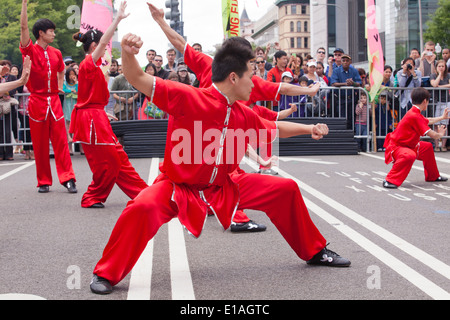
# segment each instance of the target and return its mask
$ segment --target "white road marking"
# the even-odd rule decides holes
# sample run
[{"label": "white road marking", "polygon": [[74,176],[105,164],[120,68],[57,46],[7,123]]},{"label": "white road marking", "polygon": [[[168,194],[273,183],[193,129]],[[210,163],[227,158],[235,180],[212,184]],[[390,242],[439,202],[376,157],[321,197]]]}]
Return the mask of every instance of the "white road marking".
[{"label": "white road marking", "polygon": [[[359,153],[362,155],[385,161],[385,157],[378,156],[370,153]],[[446,163],[450,163],[450,160],[444,158],[436,157],[436,161],[440,161]],[[423,167],[413,165],[412,168],[418,170],[422,171],[424,170]],[[439,171],[440,173],[441,174],[446,177],[450,177],[450,174]]]},{"label": "white road marking", "polygon": [[188,261],[184,236],[184,230],[178,219],[173,219],[168,223],[169,231],[169,242],[170,264],[170,268],[172,291],[172,300],[195,300],[195,296]]},{"label": "white road marking", "polygon": [[[172,292],[172,299],[177,300],[194,300],[195,298],[191,276],[188,261],[184,236],[184,231],[178,219],[174,219],[168,223],[169,245],[170,265]],[[151,285],[154,239],[150,240],[131,273],[130,283],[127,300],[150,300],[151,294]],[[152,184],[159,172],[159,158],[153,158],[151,162],[150,171],[148,179],[148,184]]]},{"label": "white road marking", "polygon": [[19,172],[35,164],[35,161],[31,161],[21,166],[20,167],[10,171],[9,172],[4,174],[0,176],[0,181],[8,177],[13,175],[14,174]]},{"label": "white road marking", "polygon": [[294,161],[297,162],[303,162],[307,163],[322,164],[327,165],[334,164],[338,164],[337,162],[333,162],[320,160],[308,158],[302,158],[284,157],[280,157],[279,159],[286,162]]},{"label": "white road marking", "polygon": [[[144,250],[136,264],[132,270],[131,274],[127,300],[150,300],[151,290],[152,265],[153,257],[153,243],[154,243],[153,239],[148,242],[146,249]],[[159,158],[153,158],[151,162],[149,175],[148,180],[148,184],[153,183],[159,172]]]},{"label": "white road marking", "polygon": [[[363,248],[376,257],[434,299],[450,299],[450,294],[412,269],[402,262],[354,230],[347,226],[339,220],[306,198],[304,197],[305,204],[315,213]],[[302,193],[306,191],[313,196],[341,213],[410,255],[442,275],[450,279],[450,267],[432,256],[365,218],[315,189],[280,169],[279,174],[286,178],[289,178],[297,182]],[[259,167],[252,161],[245,158],[245,162],[253,168]]]}]

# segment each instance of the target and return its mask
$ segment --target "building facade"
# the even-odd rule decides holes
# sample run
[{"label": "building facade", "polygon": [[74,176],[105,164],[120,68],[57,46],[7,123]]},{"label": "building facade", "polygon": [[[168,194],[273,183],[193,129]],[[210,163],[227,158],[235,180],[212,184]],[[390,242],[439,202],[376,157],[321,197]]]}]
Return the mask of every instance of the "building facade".
[{"label": "building facade", "polygon": [[255,32],[252,36],[256,45],[260,46],[264,46],[269,43],[273,44],[278,42],[280,49],[290,54],[294,53],[298,55],[305,56],[311,53],[311,32],[310,9],[309,0],[276,0],[273,6],[264,17],[255,23]]},{"label": "building facade", "polygon": [[[325,47],[331,54],[337,46],[353,57],[353,63],[358,66],[367,68],[367,47],[365,35],[365,0],[318,0],[311,1],[312,45],[313,51],[320,47]],[[427,21],[437,9],[438,0],[385,0],[375,2],[377,9],[377,24],[384,52],[386,63],[394,67],[399,67],[402,60],[408,56],[411,49],[416,48],[422,51],[421,44],[427,39],[420,40],[420,25],[424,31]],[[422,19],[418,19],[420,11]]]}]

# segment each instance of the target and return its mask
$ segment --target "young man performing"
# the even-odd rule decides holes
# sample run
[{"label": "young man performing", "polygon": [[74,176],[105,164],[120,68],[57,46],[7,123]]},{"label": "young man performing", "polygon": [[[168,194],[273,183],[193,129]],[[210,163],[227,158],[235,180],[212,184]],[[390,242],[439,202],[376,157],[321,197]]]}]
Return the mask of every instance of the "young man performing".
[{"label": "young man performing", "polygon": [[[132,269],[142,252],[161,226],[176,217],[196,237],[200,236],[209,210],[213,212],[225,229],[229,227],[236,209],[253,209],[265,212],[298,256],[312,264],[345,267],[350,266],[350,261],[327,249],[325,240],[311,220],[297,184],[291,180],[273,176],[234,172],[241,160],[249,143],[268,143],[276,137],[277,126],[281,138],[302,134],[310,134],[315,139],[320,139],[329,132],[325,124],[308,125],[286,122],[274,122],[262,119],[247,107],[239,102],[248,100],[253,87],[250,60],[254,58],[252,50],[239,39],[233,38],[226,40],[216,55],[212,67],[213,85],[202,90],[176,82],[164,81],[143,72],[135,56],[144,44],[137,35],[127,34],[122,41],[122,60],[126,77],[135,88],[147,96],[164,111],[170,114],[164,163],[161,172],[155,183],[144,190],[133,200],[129,202],[115,226],[102,257],[95,267],[91,287],[93,293],[104,294],[112,292],[112,287],[123,279]],[[282,203],[274,200],[284,198]],[[255,191],[254,185],[261,186]]]},{"label": "young man performing", "polygon": [[415,160],[422,160],[424,166],[425,180],[430,182],[439,181],[447,181],[448,178],[440,176],[437,166],[432,145],[430,142],[420,141],[421,137],[427,135],[433,139],[439,139],[445,134],[445,126],[438,126],[438,132],[431,130],[429,126],[445,119],[449,119],[448,109],[446,109],[441,117],[433,118],[425,118],[420,112],[427,110],[430,94],[426,89],[420,87],[412,90],[411,94],[411,98],[413,106],[400,121],[396,130],[388,134],[384,143],[385,151],[385,160],[386,164],[393,162],[393,166],[383,183],[383,187],[388,188],[396,188],[400,186],[407,177]]},{"label": "young man performing", "polygon": [[87,55],[80,65],[79,80],[78,101],[72,114],[70,133],[74,133],[74,141],[81,142],[88,162],[93,174],[93,180],[82,198],[81,206],[87,208],[103,208],[106,200],[115,184],[133,200],[147,185],[139,176],[129,161],[128,157],[112,130],[108,117],[104,109],[108,102],[110,94],[107,85],[101,66],[106,47],[113,35],[119,23],[129,15],[125,15],[126,2],[122,2],[118,13],[115,19],[104,34],[96,30],[90,30],[84,34],[78,32],[73,39],[82,42]]},{"label": "young man performing", "polygon": [[[148,3],[149,9],[154,20],[159,26],[173,46],[184,55],[184,60],[187,66],[196,74],[200,88],[206,88],[212,85],[212,67],[213,59],[199,50],[195,49],[196,45],[191,46],[187,44],[186,40],[169,26],[164,18],[164,10],[158,8],[152,4]],[[254,85],[249,99],[243,103],[248,106],[252,106],[252,110],[264,119],[272,121],[281,120],[290,114],[292,109],[285,110],[278,113],[261,106],[254,104],[258,101],[268,101],[279,100],[280,94],[293,96],[307,94],[313,96],[319,91],[320,84],[318,83],[310,88],[306,88],[285,83],[277,83],[264,80],[259,77],[252,77],[252,81]],[[230,229],[233,232],[257,232],[266,230],[266,226],[253,222],[242,210],[238,210],[234,216],[232,225]],[[265,156],[259,158],[267,164],[271,163],[271,157]],[[266,154],[269,154],[271,146],[267,145],[267,150]],[[253,151],[252,155],[257,155]]]},{"label": "young man performing", "polygon": [[55,24],[47,19],[41,19],[36,22],[32,30],[37,42],[32,43],[29,33],[27,9],[27,0],[22,0],[20,49],[24,57],[29,56],[32,62],[32,69],[27,86],[30,91],[29,104],[30,129],[35,156],[38,185],[40,194],[48,192],[52,182],[49,148],[49,141],[51,141],[54,152],[57,172],[60,183],[66,187],[70,193],[76,193],[75,178],[69,151],[64,116],[59,95],[63,88],[65,65],[60,51],[50,46],[55,37]]}]

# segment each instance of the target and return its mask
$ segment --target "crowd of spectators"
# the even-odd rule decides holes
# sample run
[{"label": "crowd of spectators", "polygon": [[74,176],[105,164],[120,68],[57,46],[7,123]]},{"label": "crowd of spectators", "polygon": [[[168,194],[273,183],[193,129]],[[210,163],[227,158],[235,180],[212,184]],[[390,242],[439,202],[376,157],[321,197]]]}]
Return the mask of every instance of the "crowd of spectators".
[{"label": "crowd of spectators", "polygon": [[[440,116],[446,107],[450,108],[449,94],[450,84],[450,76],[448,72],[450,65],[450,53],[448,47],[442,50],[442,61],[436,57],[434,42],[427,42],[422,54],[415,48],[410,51],[410,55],[401,62],[401,67],[394,70],[390,65],[385,64],[382,85],[376,96],[373,105],[365,93],[370,91],[369,74],[362,68],[357,68],[352,65],[352,57],[339,48],[327,55],[326,49],[320,46],[313,55],[288,54],[276,45],[273,57],[269,58],[270,44],[265,48],[259,47],[255,49],[255,59],[251,61],[254,75],[273,82],[286,82],[301,86],[310,86],[316,82],[320,82],[321,88],[315,97],[281,95],[278,101],[260,101],[256,103],[265,106],[275,111],[290,109],[290,103],[297,103],[297,110],[289,117],[338,117],[347,119],[347,128],[355,130],[355,136],[366,136],[375,125],[378,149],[382,150],[383,138],[387,133],[393,130],[398,122],[411,107],[410,92],[415,87],[429,87],[432,91],[432,101],[429,112],[431,116]],[[118,61],[113,59],[107,76],[111,96],[105,111],[120,120],[166,119],[167,115],[140,93],[133,88],[122,74]],[[24,147],[16,147],[14,151],[24,153],[27,159],[34,159],[28,131],[17,128],[27,128],[27,97],[19,94],[28,93],[26,85],[0,98],[0,105],[12,98],[12,109],[20,111],[0,115],[0,141],[12,140],[10,136],[3,136],[3,132],[12,132],[17,142],[25,142]],[[143,68],[144,71],[163,79],[176,81],[189,85],[198,86],[198,81],[194,73],[186,65],[182,57],[177,58],[177,52],[170,48],[165,54],[166,65],[162,56],[151,48],[146,54],[148,62]],[[70,116],[76,102],[77,94],[78,63],[67,57],[63,59],[67,67],[63,92],[61,97],[67,129],[70,125]],[[20,76],[20,66],[13,65],[4,59],[0,64],[9,64],[10,74],[1,78],[1,82],[12,81]],[[13,160],[12,147],[0,147],[0,159]],[[435,140],[435,151],[447,151],[447,138],[440,142]],[[366,151],[365,138],[360,138],[360,151]],[[198,51],[202,51],[202,44],[196,43],[191,46]],[[71,151],[73,151],[71,136],[67,131]],[[13,98],[19,92],[18,99]],[[442,88],[435,91],[431,88]]]}]

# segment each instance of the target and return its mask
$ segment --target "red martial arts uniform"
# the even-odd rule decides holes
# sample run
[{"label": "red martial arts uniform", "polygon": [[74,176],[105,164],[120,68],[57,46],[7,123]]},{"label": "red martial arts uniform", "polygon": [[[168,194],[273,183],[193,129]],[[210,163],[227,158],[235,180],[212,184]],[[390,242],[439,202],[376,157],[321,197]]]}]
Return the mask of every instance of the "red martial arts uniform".
[{"label": "red martial arts uniform", "polygon": [[[225,230],[229,227],[236,209],[253,209],[265,212],[299,257],[307,261],[325,247],[326,241],[312,222],[297,185],[293,180],[270,176],[254,174],[232,174],[242,159],[248,144],[269,143],[276,135],[276,123],[262,119],[239,101],[229,105],[228,100],[214,85],[204,89],[199,89],[176,82],[162,80],[154,77],[153,102],[170,115],[167,136],[165,156],[160,175],[153,184],[141,192],[134,200],[130,201],[117,222],[100,260],[94,270],[94,274],[108,280],[113,286],[123,279],[132,269],[142,252],[161,226],[176,217],[196,237],[200,236],[209,211],[213,212]],[[248,133],[241,142],[236,143],[236,137],[240,138],[239,133]],[[251,132],[255,133],[257,142],[249,138]]]},{"label": "red martial arts uniform", "polygon": [[420,141],[421,136],[425,136],[430,129],[428,125],[429,120],[422,115],[420,110],[417,106],[413,106],[406,114],[397,127],[393,132],[388,134],[384,143],[385,151],[385,159],[386,165],[393,161],[393,166],[386,178],[387,181],[397,186],[401,185],[407,177],[415,160],[419,160],[423,161],[425,177],[425,181],[435,181],[440,175],[437,166],[432,145],[430,142]]},{"label": "red martial arts uniform", "polygon": [[[253,104],[252,110],[263,118],[272,121],[278,120],[278,113],[261,106],[256,105],[256,101],[265,101],[278,100],[281,84],[272,82],[266,81],[259,77],[253,75],[252,80],[254,85],[249,100],[243,103],[248,106],[252,106]],[[212,66],[213,58],[201,52],[196,51],[188,44],[186,43],[184,53],[184,61],[189,68],[195,73],[199,81],[199,88],[205,88],[212,85]],[[245,223],[250,221],[249,217],[241,210],[238,210],[232,220],[236,223]],[[260,157],[266,160],[270,158],[272,151],[271,144],[267,144],[261,151]],[[239,173],[245,173],[245,171],[239,169]]]},{"label": "red martial arts uniform", "polygon": [[57,172],[60,183],[63,184],[71,179],[75,179],[75,175],[72,167],[63,112],[59,96],[58,79],[57,74],[64,71],[65,67],[61,53],[59,50],[49,46],[44,50],[39,44],[33,44],[30,38],[29,42],[25,47],[21,43],[20,48],[23,57],[29,56],[32,62],[30,77],[26,85],[30,92],[28,109],[30,121],[30,130],[35,157],[38,186],[48,185],[52,185],[52,179],[49,150],[49,141],[51,141],[54,153]]},{"label": "red martial arts uniform", "polygon": [[82,198],[81,207],[89,207],[97,203],[105,202],[115,184],[128,196],[133,199],[144,189],[148,186],[139,176],[129,161],[128,157],[112,130],[110,123],[104,108],[108,102],[110,95],[104,75],[100,67],[102,62],[101,57],[95,64],[91,55],[87,55],[80,65],[79,76],[78,99],[72,114],[70,132],[74,134],[73,141],[83,143],[83,149],[93,175],[93,180]]}]

